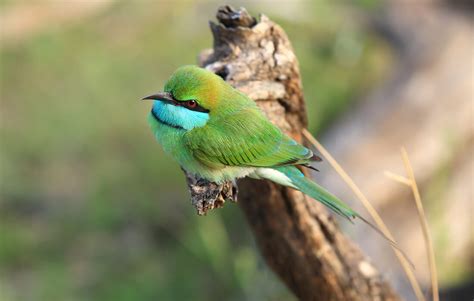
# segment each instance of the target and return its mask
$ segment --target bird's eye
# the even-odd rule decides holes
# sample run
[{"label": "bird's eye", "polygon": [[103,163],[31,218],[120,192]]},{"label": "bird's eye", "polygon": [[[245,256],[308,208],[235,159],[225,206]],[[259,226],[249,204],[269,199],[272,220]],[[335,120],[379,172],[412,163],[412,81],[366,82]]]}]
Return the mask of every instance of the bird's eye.
[{"label": "bird's eye", "polygon": [[192,109],[197,107],[197,102],[194,100],[190,100],[186,102],[186,105],[187,107]]}]

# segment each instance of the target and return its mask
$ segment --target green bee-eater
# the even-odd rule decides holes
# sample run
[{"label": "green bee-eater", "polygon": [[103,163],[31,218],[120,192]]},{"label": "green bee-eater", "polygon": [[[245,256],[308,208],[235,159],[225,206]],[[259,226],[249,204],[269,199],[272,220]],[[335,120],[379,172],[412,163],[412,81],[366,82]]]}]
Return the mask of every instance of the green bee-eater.
[{"label": "green bee-eater", "polygon": [[317,184],[306,177],[296,166],[309,166],[309,162],[321,160],[314,153],[283,133],[265,117],[254,101],[244,94],[235,89],[214,73],[196,66],[184,66],[177,69],[165,85],[164,91],[144,98],[154,100],[153,106],[148,118],[149,123],[156,138],[166,152],[172,155],[185,170],[208,180],[218,183],[247,176],[258,179],[267,179],[282,185],[296,189],[323,203],[337,213],[349,219],[360,216],[344,203]]}]

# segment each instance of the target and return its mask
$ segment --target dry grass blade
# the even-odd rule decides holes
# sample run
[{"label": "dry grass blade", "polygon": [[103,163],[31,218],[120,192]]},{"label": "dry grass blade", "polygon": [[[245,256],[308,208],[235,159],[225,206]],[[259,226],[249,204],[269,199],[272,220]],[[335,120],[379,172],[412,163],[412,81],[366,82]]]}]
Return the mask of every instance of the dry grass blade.
[{"label": "dry grass blade", "polygon": [[[393,236],[388,229],[380,216],[362,192],[349,176],[337,162],[321,144],[314,138],[310,132],[305,129],[302,132],[307,140],[312,143],[317,149],[336,171],[351,189],[367,210],[379,228],[386,236],[392,240],[394,240]],[[404,271],[413,289],[418,301],[425,301],[425,298],[418,282],[413,272],[407,259],[403,256],[404,255],[393,246],[391,246]]]},{"label": "dry grass blade", "polygon": [[437,273],[434,251],[432,240],[428,228],[427,220],[424,211],[419,191],[414,175],[413,169],[411,165],[405,148],[401,149],[402,156],[407,174],[410,182],[410,186],[412,189],[416,204],[425,242],[426,250],[428,257],[430,270],[432,290],[432,295],[433,301],[439,301],[439,293]]},{"label": "dry grass blade", "polygon": [[401,183],[411,187],[412,183],[410,180],[402,176],[396,174],[389,171],[385,171],[384,174],[387,177],[393,180]]}]

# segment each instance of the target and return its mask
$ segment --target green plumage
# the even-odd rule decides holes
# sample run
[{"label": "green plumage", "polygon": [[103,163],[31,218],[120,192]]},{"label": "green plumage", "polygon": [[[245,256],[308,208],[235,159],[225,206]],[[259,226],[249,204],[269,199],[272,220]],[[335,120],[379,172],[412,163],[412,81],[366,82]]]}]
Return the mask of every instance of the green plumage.
[{"label": "green plumage", "polygon": [[277,128],[267,120],[263,118],[262,114],[257,107],[252,104],[244,108],[223,114],[211,119],[205,127],[197,128],[184,135],[186,145],[200,162],[212,168],[221,168],[226,166],[269,167],[283,165],[290,163],[306,163],[313,153],[285,135]]},{"label": "green plumage", "polygon": [[195,66],[185,66],[178,69],[165,85],[165,92],[148,97],[156,100],[149,118],[149,122],[156,137],[166,152],[170,153],[185,170],[215,182],[221,182],[247,176],[259,179],[268,179],[280,184],[297,189],[321,202],[337,213],[347,218],[359,216],[341,201],[318,185],[305,177],[295,166],[309,164],[314,155],[311,151],[284,134],[266,118],[254,101],[232,87],[215,74]]},{"label": "green plumage", "polygon": [[306,177],[296,166],[301,165],[306,166],[317,157],[308,149],[284,134],[265,117],[254,101],[231,86],[214,73],[195,66],[185,66],[177,69],[165,85],[164,91],[144,98],[155,100],[148,119],[154,135],[165,151],[170,154],[185,170],[208,180],[219,183],[247,176],[258,179],[266,179],[282,185],[296,189],[322,203],[336,213],[350,220],[357,217],[374,229],[398,249],[398,247],[378,229],[336,197],[317,184]]}]

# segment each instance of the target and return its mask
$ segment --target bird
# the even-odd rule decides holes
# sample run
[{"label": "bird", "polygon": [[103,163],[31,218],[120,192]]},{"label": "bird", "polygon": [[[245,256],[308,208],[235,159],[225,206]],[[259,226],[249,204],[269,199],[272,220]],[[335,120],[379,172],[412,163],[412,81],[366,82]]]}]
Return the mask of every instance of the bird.
[{"label": "bird", "polygon": [[184,170],[206,180],[220,184],[246,177],[269,180],[278,184],[295,189],[322,203],[334,212],[352,223],[357,218],[372,228],[402,254],[413,269],[415,265],[399,247],[396,242],[341,200],[305,175],[300,168],[317,169],[309,164],[323,160],[309,149],[285,134],[267,118],[257,105],[255,101],[223,80],[223,78],[208,70],[194,65],[185,65],[177,69],[166,82],[163,91],[141,98],[153,101],[152,109],[148,115],[148,122],[156,139],[166,153],[170,154]]},{"label": "bird", "polygon": [[144,97],[143,100],[153,100],[152,108],[148,116],[148,122],[155,137],[166,153],[170,155],[188,172],[215,183],[221,183],[245,177],[269,180],[278,184],[298,190],[325,205],[339,215],[350,220],[357,218],[366,220],[341,200],[307,177],[298,167],[314,168],[309,164],[322,160],[309,149],[285,134],[267,118],[254,101],[246,95],[233,87],[219,76],[208,70],[194,65],[187,65],[178,68],[165,83],[163,91]]}]

